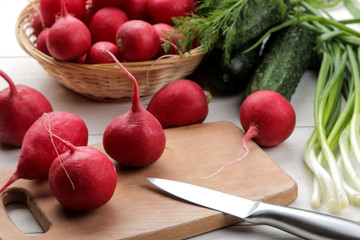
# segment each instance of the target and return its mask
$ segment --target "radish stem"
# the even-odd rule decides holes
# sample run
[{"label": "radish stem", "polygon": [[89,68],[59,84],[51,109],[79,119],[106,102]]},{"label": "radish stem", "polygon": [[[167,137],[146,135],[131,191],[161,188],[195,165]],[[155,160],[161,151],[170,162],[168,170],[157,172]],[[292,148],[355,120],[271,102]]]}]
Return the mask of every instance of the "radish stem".
[{"label": "radish stem", "polygon": [[10,96],[11,97],[17,95],[17,91],[16,87],[14,83],[10,78],[4,71],[0,70],[0,76],[4,78],[9,85],[10,93],[9,92]]},{"label": "radish stem", "polygon": [[112,57],[117,64],[126,74],[132,81],[133,83],[133,90],[132,103],[131,110],[134,112],[139,111],[140,107],[141,107],[140,100],[139,89],[137,81],[135,77],[123,66],[120,62],[111,52],[106,49],[102,49],[105,51]]}]

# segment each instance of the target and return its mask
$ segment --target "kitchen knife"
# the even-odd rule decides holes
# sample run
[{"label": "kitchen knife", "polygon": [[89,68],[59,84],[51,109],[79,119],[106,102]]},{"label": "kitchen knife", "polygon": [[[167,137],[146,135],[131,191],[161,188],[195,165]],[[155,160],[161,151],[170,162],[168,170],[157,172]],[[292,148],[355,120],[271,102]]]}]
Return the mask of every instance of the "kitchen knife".
[{"label": "kitchen knife", "polygon": [[344,219],[333,216],[320,213],[267,203],[260,201],[253,201],[202,187],[176,181],[157,178],[146,178],[152,183],[158,187],[173,195],[193,203],[212,209],[238,217],[252,224],[257,224],[268,225],[282,230],[302,238],[314,240],[321,239],[347,240],[360,239],[360,224]]}]

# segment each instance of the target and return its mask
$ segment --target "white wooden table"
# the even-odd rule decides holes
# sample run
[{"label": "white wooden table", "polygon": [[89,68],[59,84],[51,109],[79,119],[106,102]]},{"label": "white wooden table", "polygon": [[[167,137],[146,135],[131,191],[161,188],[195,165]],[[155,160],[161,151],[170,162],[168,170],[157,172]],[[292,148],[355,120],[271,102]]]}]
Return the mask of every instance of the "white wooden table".
[{"label": "white wooden table", "polygon": [[[0,0],[0,7],[0,68],[8,74],[17,84],[21,83],[32,87],[43,93],[53,105],[54,110],[69,111],[79,116],[87,123],[90,135],[89,144],[100,142],[105,128],[109,122],[119,115],[126,112],[129,108],[130,103],[107,103],[90,100],[66,89],[49,76],[41,66],[21,49],[15,37],[15,21],[21,10],[28,4],[28,0]],[[314,126],[313,117],[313,98],[316,81],[316,75],[312,72],[306,72],[303,77],[291,102],[295,109],[297,117],[296,127],[290,138],[280,145],[272,148],[264,149],[298,184],[298,199],[290,206],[306,209],[311,209],[310,203],[313,179],[311,173],[303,162],[301,154],[303,147],[310,135]],[[239,224],[198,236],[193,238],[197,240],[210,239],[247,239],[251,240],[258,239],[299,239],[291,235],[266,226],[250,226],[246,224]],[[234,123],[240,127],[239,116],[239,109],[242,99],[241,95],[215,96],[210,104],[209,114],[205,122],[226,120]],[[42,231],[25,207],[10,204],[7,208],[10,216],[20,229],[27,234],[35,235]],[[20,150],[0,144],[0,168],[17,164]],[[360,221],[360,207],[349,206],[339,216],[356,221]],[[344,18],[347,13],[343,8],[338,8],[333,11],[334,17]],[[0,90],[9,86],[0,78]],[[145,106],[148,100],[145,100],[141,102]],[[326,212],[322,209],[315,210]]]}]

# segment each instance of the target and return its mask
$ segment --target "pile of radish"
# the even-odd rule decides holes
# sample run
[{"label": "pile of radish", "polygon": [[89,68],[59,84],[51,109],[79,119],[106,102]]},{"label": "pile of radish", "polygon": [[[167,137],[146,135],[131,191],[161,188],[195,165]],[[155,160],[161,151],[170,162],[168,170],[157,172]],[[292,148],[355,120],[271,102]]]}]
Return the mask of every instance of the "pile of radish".
[{"label": "pile of radish", "polygon": [[69,209],[79,211],[86,211],[95,209],[101,207],[111,199],[115,191],[117,183],[117,173],[114,165],[110,158],[105,154],[98,150],[87,146],[88,138],[88,130],[84,121],[80,118],[72,113],[59,111],[54,111],[49,113],[45,113],[34,122],[26,132],[21,149],[18,164],[16,170],[5,184],[0,189],[0,194],[17,180],[22,179],[32,180],[39,179],[48,178],[51,191],[60,204]]},{"label": "pile of radish", "polygon": [[[196,0],[181,0],[177,1],[165,0],[87,0],[40,0],[39,9],[32,22],[33,33],[37,38],[35,47],[44,53],[60,61],[68,61],[80,63],[100,64],[114,61],[105,57],[97,50],[100,44],[110,51],[122,62],[144,61],[158,58],[166,53],[162,50],[161,44],[170,40],[174,45],[175,39],[167,37],[173,29],[173,17],[183,16],[196,10]],[[169,50],[168,54],[178,54],[177,48]],[[116,51],[113,46],[118,47]],[[87,57],[88,53],[92,56]]]},{"label": "pile of radish", "polygon": [[[44,126],[44,121],[41,115],[30,127],[26,132],[21,149],[17,169],[6,184],[0,189],[0,193],[11,184],[20,178],[29,180],[47,178],[49,170],[52,163],[57,156],[67,150],[66,146],[61,141],[54,139],[53,141],[48,131]],[[88,139],[88,129],[84,121],[72,113],[60,111],[54,111],[47,114],[51,125],[50,129],[52,133],[59,135],[67,141],[72,143],[77,146],[82,146],[87,145]]]}]

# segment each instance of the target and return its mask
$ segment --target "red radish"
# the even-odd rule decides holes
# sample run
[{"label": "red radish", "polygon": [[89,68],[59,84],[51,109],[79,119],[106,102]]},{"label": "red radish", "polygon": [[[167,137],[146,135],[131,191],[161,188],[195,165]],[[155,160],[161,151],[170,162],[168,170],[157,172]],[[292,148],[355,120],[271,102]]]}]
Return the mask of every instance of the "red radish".
[{"label": "red radish", "polygon": [[106,52],[105,53],[104,49],[110,51],[118,60],[120,56],[118,47],[114,44],[110,42],[105,41],[101,41],[92,45],[92,46],[88,52],[86,58],[86,63],[91,64],[113,63],[115,62],[111,56]]},{"label": "red radish", "polygon": [[132,20],[142,20],[148,22],[152,21],[150,19],[150,17],[148,11],[148,4],[149,0],[128,0],[126,4],[125,4],[123,8],[124,10],[127,14],[129,19]]},{"label": "red radish", "polygon": [[185,16],[186,14],[191,12],[195,10],[196,6],[196,2],[193,0],[179,0],[175,1],[169,0],[149,0],[148,6],[149,10],[149,14],[151,18],[154,23],[165,23],[173,26],[173,22],[172,18],[175,17]]},{"label": "red radish", "polygon": [[182,79],[171,82],[162,88],[153,96],[148,105],[147,110],[157,118],[161,124],[163,128],[168,128],[188,125],[197,123],[201,123],[206,119],[208,112],[208,103],[207,96],[201,87],[193,81],[185,79]]},{"label": "red radish", "polygon": [[117,33],[117,44],[119,48],[121,56],[127,61],[144,61],[152,59],[156,54],[160,48],[160,40],[153,26],[145,21],[139,20],[130,20],[122,25],[119,29]]},{"label": "red radish", "polygon": [[121,164],[129,166],[140,167],[148,166],[158,160],[161,156],[165,148],[166,139],[165,134],[158,120],[150,113],[141,106],[138,85],[136,80],[133,75],[127,71],[117,59],[113,56],[114,59],[122,70],[130,77],[133,82],[134,88],[131,109],[126,113],[118,117],[108,125],[104,132],[103,141],[103,145],[105,150],[108,155]]},{"label": "red radish", "polygon": [[87,54],[84,54],[84,55],[74,60],[73,62],[82,64],[86,64],[86,60]]},{"label": "red radish", "polygon": [[[39,179],[48,177],[49,170],[52,163],[58,155],[68,150],[64,144],[55,139],[52,141],[48,132],[43,125],[43,117],[40,117],[33,123],[26,133],[24,137],[19,159],[17,169],[5,185],[0,189],[0,193],[6,189],[12,183],[19,179],[29,179],[27,180]],[[51,122],[51,132],[59,136],[77,146],[83,146],[87,145],[88,137],[88,130],[84,121],[72,113],[59,111],[55,111],[47,114],[50,122]],[[56,150],[54,150],[54,145],[56,146]]]},{"label": "red radish", "polygon": [[124,11],[117,7],[105,7],[98,10],[93,16],[90,22],[89,27],[93,43],[100,41],[107,41],[112,42],[116,45],[116,36],[117,32],[121,25],[128,21],[128,17]]},{"label": "red radish", "polygon": [[49,29],[44,29],[38,36],[36,40],[36,48],[42,52],[48,55],[50,55],[50,54],[47,48],[47,38],[49,33]]},{"label": "red radish", "polygon": [[39,11],[34,17],[32,22],[33,34],[34,36],[38,36],[45,27],[45,26],[42,20],[41,14]]},{"label": "red radish", "polygon": [[47,42],[48,30],[43,20],[40,10],[39,11],[35,5],[33,6],[37,9],[37,13],[36,16],[35,16],[32,24],[33,28],[33,34],[37,37],[36,39],[36,43],[35,47],[42,52],[48,55],[50,55],[47,48]]},{"label": "red radish", "polygon": [[81,21],[86,25],[89,26],[91,20],[93,16],[99,9],[99,8],[93,6],[93,4],[91,0],[89,1],[90,0],[86,1],[86,3],[85,12],[82,18],[81,17]]},{"label": "red radish", "polygon": [[66,61],[76,59],[82,56],[87,52],[91,45],[91,36],[89,31],[86,25],[78,19],[68,14],[64,1],[66,0],[61,0],[61,16],[51,27],[48,34],[47,41],[47,46],[48,50],[52,57],[58,60],[62,61]]},{"label": "red radish", "polygon": [[93,6],[95,6],[99,8],[101,8],[111,6],[121,7],[129,0],[92,0],[93,4]]},{"label": "red radish", "polygon": [[96,209],[102,206],[111,199],[115,191],[117,183],[117,173],[113,163],[107,155],[96,149],[86,146],[77,147],[54,134],[50,133],[56,139],[63,143],[69,150],[63,153],[56,158],[49,169],[49,183],[51,191],[60,204],[69,209],[79,211],[87,211]]},{"label": "red radish", "polygon": [[[47,27],[51,27],[52,25],[60,15],[61,11],[61,1],[63,0],[40,0],[40,10],[43,17],[44,22]],[[66,7],[69,13],[73,16],[79,19],[81,19],[85,12],[86,1],[84,0],[65,0]]]},{"label": "red radish", "polygon": [[[165,23],[156,23],[158,24],[154,24],[153,26],[159,37],[162,43],[163,42],[169,41],[169,37],[171,36],[174,29],[173,27]],[[179,54],[178,53],[176,46],[176,45],[170,48],[167,53],[165,53],[164,49],[161,47],[156,55],[158,57],[159,57],[166,54]],[[171,41],[175,44],[174,38],[173,37]]]},{"label": "red radish", "polygon": [[296,122],[296,115],[291,103],[280,94],[271,90],[260,90],[249,95],[243,102],[240,109],[240,121],[243,128],[246,133],[243,139],[242,145],[245,150],[245,154],[240,158],[223,166],[216,172],[210,175],[211,176],[217,174],[223,169],[244,159],[250,152],[247,146],[247,142],[252,138],[258,145],[266,147],[275,146],[286,140],[294,130]]},{"label": "red radish", "polygon": [[52,107],[50,103],[42,93],[30,87],[23,85],[15,85],[8,75],[0,69],[0,76],[4,78],[9,84],[9,88],[0,91],[0,141],[13,146],[20,147],[22,144],[23,139],[26,132],[29,128],[43,113],[52,111]]},{"label": "red radish", "polygon": [[248,134],[253,135],[252,139],[258,144],[262,146],[274,146],[279,144],[286,140],[290,136],[294,129],[296,121],[296,117],[295,112],[290,102],[277,92],[268,90],[261,90],[249,95],[242,104],[240,111],[240,120],[243,128]]}]

